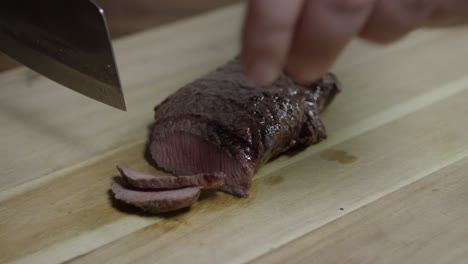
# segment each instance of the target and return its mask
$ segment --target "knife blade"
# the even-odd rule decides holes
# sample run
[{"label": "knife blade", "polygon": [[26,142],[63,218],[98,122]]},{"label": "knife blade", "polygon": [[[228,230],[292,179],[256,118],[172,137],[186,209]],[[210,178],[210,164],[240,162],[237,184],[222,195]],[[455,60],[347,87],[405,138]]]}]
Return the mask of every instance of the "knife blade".
[{"label": "knife blade", "polygon": [[122,110],[126,110],[125,102],[106,20],[103,9],[91,0],[0,0],[0,50],[19,62],[54,81],[91,98]]}]

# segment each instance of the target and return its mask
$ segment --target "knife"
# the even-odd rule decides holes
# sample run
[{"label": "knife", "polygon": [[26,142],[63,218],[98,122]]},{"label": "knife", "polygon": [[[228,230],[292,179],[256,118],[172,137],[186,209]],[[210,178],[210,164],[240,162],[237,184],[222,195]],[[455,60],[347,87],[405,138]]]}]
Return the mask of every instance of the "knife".
[{"label": "knife", "polygon": [[109,33],[103,9],[91,0],[0,0],[0,50],[19,62],[54,81],[88,97],[125,111],[126,107]]}]

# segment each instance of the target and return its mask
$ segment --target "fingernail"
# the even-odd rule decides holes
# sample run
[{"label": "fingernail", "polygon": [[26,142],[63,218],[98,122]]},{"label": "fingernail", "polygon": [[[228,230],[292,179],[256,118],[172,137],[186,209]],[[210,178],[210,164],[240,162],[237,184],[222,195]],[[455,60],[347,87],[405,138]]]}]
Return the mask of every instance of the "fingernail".
[{"label": "fingernail", "polygon": [[263,61],[256,61],[249,64],[248,63],[247,70],[247,75],[257,83],[263,85],[270,84],[276,80],[279,77],[280,71],[279,67],[274,62],[265,60]]}]

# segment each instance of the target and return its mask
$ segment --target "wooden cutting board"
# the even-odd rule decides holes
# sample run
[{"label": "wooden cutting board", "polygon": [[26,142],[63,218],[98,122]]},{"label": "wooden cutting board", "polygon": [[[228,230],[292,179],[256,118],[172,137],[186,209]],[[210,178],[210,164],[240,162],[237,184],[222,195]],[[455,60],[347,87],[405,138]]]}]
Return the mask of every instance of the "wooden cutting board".
[{"label": "wooden cutting board", "polygon": [[55,263],[67,261],[74,263],[127,262],[170,263],[312,263],[455,263],[468,263],[468,132],[468,27],[415,32],[396,45],[382,47],[359,41],[351,44],[333,70],[344,84],[345,90],[323,116],[330,135],[328,141],[291,156],[284,156],[268,164],[256,174],[251,198],[240,199],[221,193],[206,197],[191,209],[182,213],[159,216],[146,216],[112,202],[108,190],[112,177],[116,174],[115,165],[121,163],[135,169],[156,171],[142,158],[154,106],[179,87],[222,64],[237,54],[243,6],[237,5],[179,23],[148,31],[116,41],[115,46],[129,111],[125,113],[110,108],[63,88],[25,68],[0,74],[0,164],[2,171],[0,179],[0,263]]}]

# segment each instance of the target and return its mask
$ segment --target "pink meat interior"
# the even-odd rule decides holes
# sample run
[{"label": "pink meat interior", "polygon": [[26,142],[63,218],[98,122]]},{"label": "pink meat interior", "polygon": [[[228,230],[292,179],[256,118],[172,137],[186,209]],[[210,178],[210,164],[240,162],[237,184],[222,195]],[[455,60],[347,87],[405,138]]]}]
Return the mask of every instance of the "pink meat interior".
[{"label": "pink meat interior", "polygon": [[177,175],[192,175],[200,173],[223,173],[226,175],[225,184],[222,188],[223,191],[237,196],[244,197],[248,196],[253,174],[253,165],[249,162],[240,160],[230,156],[227,152],[211,143],[198,136],[182,132],[178,132],[163,140],[153,139],[150,149],[152,157],[161,168]]}]

